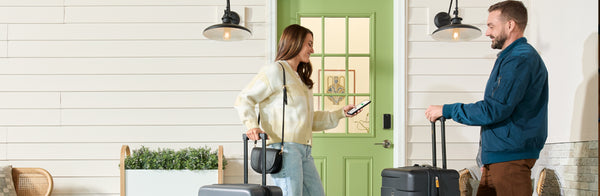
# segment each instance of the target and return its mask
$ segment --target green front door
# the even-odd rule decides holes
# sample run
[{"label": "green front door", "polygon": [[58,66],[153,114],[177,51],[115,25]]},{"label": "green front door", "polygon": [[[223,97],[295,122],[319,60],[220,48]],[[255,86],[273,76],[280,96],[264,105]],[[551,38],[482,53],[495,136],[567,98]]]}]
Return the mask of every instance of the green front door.
[{"label": "green front door", "polygon": [[338,127],[322,132],[314,133],[313,148],[313,156],[327,195],[332,196],[361,196],[380,195],[381,179],[380,173],[384,168],[393,167],[393,146],[383,147],[384,140],[392,141],[393,129],[383,129],[383,114],[392,114],[393,70],[392,42],[393,38],[393,4],[392,0],[378,1],[350,0],[278,0],[278,37],[285,27],[291,24],[300,24],[312,30],[314,37],[314,53],[311,57],[313,68],[312,79],[315,83],[313,90],[316,110],[333,110],[348,104],[356,105],[369,98],[373,102],[364,109],[362,113],[350,119],[343,119]]}]

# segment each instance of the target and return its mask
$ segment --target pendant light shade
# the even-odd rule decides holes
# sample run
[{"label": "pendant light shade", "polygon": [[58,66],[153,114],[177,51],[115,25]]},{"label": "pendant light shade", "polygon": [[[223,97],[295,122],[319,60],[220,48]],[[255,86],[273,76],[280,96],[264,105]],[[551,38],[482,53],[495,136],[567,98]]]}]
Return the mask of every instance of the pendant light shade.
[{"label": "pendant light shade", "polygon": [[224,14],[222,18],[222,23],[213,25],[208,27],[204,30],[203,35],[207,38],[212,40],[227,41],[236,41],[243,40],[247,39],[251,37],[251,31],[243,26],[239,25],[240,21],[240,17],[237,13],[230,10],[230,2],[231,1],[227,0],[227,7]]},{"label": "pendant light shade", "polygon": [[[474,26],[461,23],[462,18],[458,17],[458,0],[456,0],[456,5],[454,13],[454,18],[450,18],[449,14],[445,12],[441,12],[436,15],[434,19],[434,24],[439,28],[432,33],[432,38],[439,41],[446,41],[450,42],[455,41],[469,41],[474,39],[478,37],[482,34],[480,29]],[[450,11],[452,4],[452,0],[451,1],[449,11]]]}]

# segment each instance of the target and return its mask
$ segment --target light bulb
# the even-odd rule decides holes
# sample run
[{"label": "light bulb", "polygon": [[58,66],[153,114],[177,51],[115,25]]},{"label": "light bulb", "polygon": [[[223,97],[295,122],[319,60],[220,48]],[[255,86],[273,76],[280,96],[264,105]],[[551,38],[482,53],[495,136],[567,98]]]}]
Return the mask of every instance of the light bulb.
[{"label": "light bulb", "polygon": [[231,36],[231,28],[224,28],[223,40],[230,40]]},{"label": "light bulb", "polygon": [[452,36],[453,40],[458,40],[460,36],[460,34],[458,28],[456,28],[453,30],[453,34]]}]

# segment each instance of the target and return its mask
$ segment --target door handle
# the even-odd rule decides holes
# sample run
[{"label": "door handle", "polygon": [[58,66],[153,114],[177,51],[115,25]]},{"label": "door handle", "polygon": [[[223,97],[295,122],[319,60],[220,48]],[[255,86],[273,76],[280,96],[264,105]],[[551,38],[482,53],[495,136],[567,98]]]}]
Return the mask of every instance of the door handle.
[{"label": "door handle", "polygon": [[384,143],[374,143],[374,145],[383,145],[384,148],[389,148],[391,147],[391,143],[389,139],[388,141],[387,139],[382,142]]}]

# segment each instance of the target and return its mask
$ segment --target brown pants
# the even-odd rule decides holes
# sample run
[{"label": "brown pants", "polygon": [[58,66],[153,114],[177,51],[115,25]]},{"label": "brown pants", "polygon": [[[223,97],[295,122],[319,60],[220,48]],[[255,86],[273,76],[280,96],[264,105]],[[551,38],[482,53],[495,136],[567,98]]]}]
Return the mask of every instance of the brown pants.
[{"label": "brown pants", "polygon": [[477,196],[531,196],[533,191],[532,183],[530,178],[531,174],[531,169],[534,165],[537,159],[522,159],[524,160],[519,160],[504,162],[489,164],[484,165],[482,169],[482,177],[477,192]]}]

